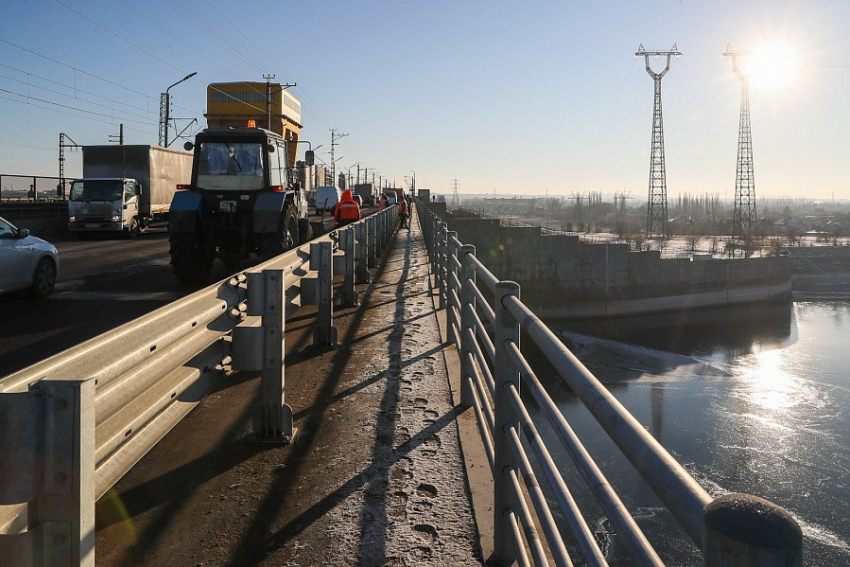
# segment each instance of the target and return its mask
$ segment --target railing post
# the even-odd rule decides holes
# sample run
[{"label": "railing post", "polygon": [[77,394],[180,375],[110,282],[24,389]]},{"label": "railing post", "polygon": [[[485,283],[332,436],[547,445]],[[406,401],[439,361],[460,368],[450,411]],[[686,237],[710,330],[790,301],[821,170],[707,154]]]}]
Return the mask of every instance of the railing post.
[{"label": "railing post", "polygon": [[375,221],[374,217],[368,217],[366,221],[368,236],[368,266],[372,268],[377,266],[376,255],[376,236]]},{"label": "railing post", "polygon": [[439,271],[439,309],[445,309],[446,305],[446,300],[447,284],[446,280],[447,276],[447,250],[448,230],[446,222],[441,222],[440,227],[437,260],[437,267]]},{"label": "railing post", "polygon": [[[446,293],[447,305],[447,337],[449,342],[457,345],[458,339],[455,334],[455,330],[459,322],[456,319],[456,314],[460,313],[460,303],[461,289],[455,287],[455,281],[459,279],[459,273],[456,264],[454,260],[458,259],[458,248],[455,242],[458,233],[450,230],[447,234],[447,249],[446,264],[447,268],[446,277],[448,284]],[[454,303],[452,299],[453,295],[458,298],[458,303]],[[454,294],[450,293],[453,290]]]},{"label": "railing post", "polygon": [[430,262],[431,260],[431,269],[434,278],[433,287],[437,288],[439,294],[440,287],[439,256],[440,252],[440,248],[439,244],[440,240],[440,231],[442,226],[435,216],[432,228],[432,240]]},{"label": "railing post", "polygon": [[333,290],[332,257],[332,243],[326,242],[311,243],[310,250],[310,268],[318,272],[317,293],[317,303],[318,307],[317,322],[313,336],[313,345],[324,346],[336,346],[337,340],[337,330],[333,324],[333,299],[332,294]]},{"label": "railing post", "polygon": [[461,347],[461,402],[464,407],[471,407],[474,403],[474,397],[468,379],[476,376],[474,364],[469,358],[475,352],[468,336],[468,329],[475,333],[475,323],[473,315],[475,313],[477,300],[472,288],[476,285],[476,273],[469,258],[475,256],[476,250],[473,245],[463,245],[460,249],[461,273],[460,272],[461,288],[459,296],[461,301],[460,312],[461,317],[460,326],[461,335],[460,339]]},{"label": "railing post", "polygon": [[510,468],[517,469],[505,429],[511,424],[519,430],[519,421],[514,411],[506,390],[508,383],[513,384],[519,392],[519,371],[514,368],[505,346],[510,341],[519,346],[520,334],[519,324],[503,305],[503,299],[507,296],[520,296],[520,288],[517,283],[509,281],[501,281],[496,284],[495,297],[495,374],[495,430],[493,434],[495,456],[494,479],[494,552],[497,560],[509,565],[516,559],[506,513],[513,508],[512,487],[506,472]]},{"label": "railing post", "polygon": [[359,304],[357,292],[355,288],[355,235],[353,226],[349,226],[339,232],[340,236],[340,247],[343,251],[345,260],[344,277],[341,300],[344,305],[356,306]]},{"label": "railing post", "polygon": [[437,221],[437,217],[432,213],[429,225],[429,246],[428,244],[430,268],[432,276],[432,288],[439,288],[439,283],[438,281],[439,275],[436,268],[437,244],[437,232],[439,228]]},{"label": "railing post", "polygon": [[373,217],[374,218],[375,232],[375,253],[376,257],[382,257],[385,243],[384,238],[382,227],[382,219],[383,215],[378,214]]},{"label": "railing post", "polygon": [[366,221],[362,220],[355,225],[355,230],[357,243],[355,248],[357,257],[356,276],[357,283],[365,284],[370,282],[370,275],[368,263],[368,234]]},{"label": "railing post", "polygon": [[293,425],[292,408],[285,403],[285,368],[284,363],[285,341],[284,271],[279,269],[267,269],[262,272],[263,290],[264,299],[263,303],[262,322],[264,346],[263,350],[264,356],[260,390],[260,413],[254,424],[254,431],[259,438],[290,443],[296,432]]},{"label": "railing post", "polygon": [[706,506],[704,516],[704,566],[709,567],[800,567],[802,563],[802,531],[798,524],[788,512],[771,502],[748,494],[733,493],[719,497]]}]

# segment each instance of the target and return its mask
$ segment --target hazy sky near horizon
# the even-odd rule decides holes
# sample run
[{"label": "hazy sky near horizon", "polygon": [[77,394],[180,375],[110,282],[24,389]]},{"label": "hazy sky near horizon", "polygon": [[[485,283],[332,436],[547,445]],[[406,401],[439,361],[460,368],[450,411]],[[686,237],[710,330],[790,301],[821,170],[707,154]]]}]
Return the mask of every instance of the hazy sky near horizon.
[{"label": "hazy sky near horizon", "polygon": [[[739,52],[773,44],[779,62],[758,77],[753,67],[750,97],[756,195],[850,199],[850,49],[850,3],[845,0],[769,0],[696,2],[688,0],[610,1],[587,2],[491,0],[363,1],[209,0],[30,0],[0,6],[0,173],[57,176],[59,132],[83,145],[108,143],[123,122],[127,144],[157,144],[160,93],[190,72],[198,75],[170,90],[179,129],[196,117],[195,130],[205,125],[206,86],[213,82],[256,80],[273,73],[277,82],[298,83],[291,90],[302,102],[303,139],[310,140],[322,160],[328,162],[332,128],[345,135],[336,147],[337,172],[360,163],[400,186],[415,172],[418,187],[449,194],[456,177],[460,193],[572,195],[581,192],[627,192],[639,200],[647,197],[654,85],[637,50],[641,44],[648,50],[680,49],[662,83],[668,195],[709,192],[731,199],[734,194],[741,84],[724,52],[728,44]],[[67,152],[67,177],[81,174],[81,153]],[[663,71],[665,58],[652,58],[653,70]]]}]

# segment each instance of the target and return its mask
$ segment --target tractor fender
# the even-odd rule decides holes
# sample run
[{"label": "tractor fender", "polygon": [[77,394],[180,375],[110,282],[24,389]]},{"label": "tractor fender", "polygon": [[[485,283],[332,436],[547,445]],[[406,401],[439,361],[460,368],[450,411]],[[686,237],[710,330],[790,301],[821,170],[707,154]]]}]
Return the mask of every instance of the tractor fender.
[{"label": "tractor fender", "polygon": [[269,192],[259,194],[256,199],[252,212],[253,218],[253,232],[258,233],[270,233],[277,232],[281,217],[281,213],[285,210],[291,200],[291,192]]},{"label": "tractor fender", "polygon": [[169,233],[177,233],[194,232],[197,221],[201,213],[202,201],[202,196],[198,193],[187,191],[178,191],[174,195],[169,211]]}]

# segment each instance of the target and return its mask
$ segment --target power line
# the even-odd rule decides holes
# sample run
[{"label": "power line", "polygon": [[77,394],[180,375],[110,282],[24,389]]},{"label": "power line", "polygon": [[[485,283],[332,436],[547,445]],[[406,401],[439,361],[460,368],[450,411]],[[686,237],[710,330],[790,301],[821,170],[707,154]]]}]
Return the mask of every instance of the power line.
[{"label": "power line", "polygon": [[[97,98],[109,101],[124,106],[150,114],[150,110],[136,106],[87,91],[79,88],[75,86],[66,84],[55,80],[22,70],[12,66],[0,63],[0,67],[4,67],[25,75],[28,77],[34,77],[43,81],[54,84]],[[76,99],[76,95],[67,94],[66,96],[74,96]],[[10,78],[10,80],[15,80],[20,82],[20,80]],[[43,88],[36,85],[32,85],[38,88]]]},{"label": "power line", "polygon": [[48,151],[55,152],[56,148],[54,147],[45,147],[30,145],[22,144],[15,142],[10,142],[0,141],[0,145],[13,147],[30,149]]},{"label": "power line", "polygon": [[[0,96],[0,100],[6,100],[39,108],[56,112],[65,115],[79,118],[81,115],[67,112],[25,100],[21,100],[14,98],[4,96]],[[95,117],[86,116],[85,119],[107,124],[114,125],[120,121],[120,118],[116,118],[112,120],[105,120]],[[43,101],[47,104],[51,104],[57,106],[64,107],[68,109],[86,114],[92,114],[88,111],[74,108],[47,101]],[[134,128],[127,127],[125,129],[151,135],[151,132]],[[37,99],[29,99],[33,100]]]},{"label": "power line", "polygon": [[63,62],[57,60],[34,51],[1,38],[0,37],[0,42],[11,46],[36,56],[57,64],[68,68],[82,74],[104,82],[144,97],[154,100],[154,98],[147,94],[135,90],[126,86],[98,76]]},{"label": "power line", "polygon": [[[82,109],[70,106],[25,94],[5,89],[0,88],[0,92],[3,92],[24,98],[30,100],[34,100],[43,103],[57,106],[63,108],[97,116],[107,117],[113,119],[120,119],[120,118],[110,115],[93,111]],[[156,125],[156,123],[140,121],[127,118],[126,120],[139,124],[152,125]]]},{"label": "power line", "polygon": [[[76,97],[71,97],[71,95],[54,90],[17,79],[0,74],[0,78],[3,78],[13,82],[20,83],[33,88],[43,90],[61,96],[69,97],[100,107],[109,109],[109,106],[82,98]],[[126,113],[127,116],[134,116],[138,118],[148,118],[145,116],[141,116],[137,114],[130,113]]]},{"label": "power line", "polygon": [[178,71],[184,72],[167,61],[157,56],[138,45],[132,42],[121,35],[102,25],[68,5],[60,0],[53,0],[57,3],[93,24],[149,56],[166,65]]}]

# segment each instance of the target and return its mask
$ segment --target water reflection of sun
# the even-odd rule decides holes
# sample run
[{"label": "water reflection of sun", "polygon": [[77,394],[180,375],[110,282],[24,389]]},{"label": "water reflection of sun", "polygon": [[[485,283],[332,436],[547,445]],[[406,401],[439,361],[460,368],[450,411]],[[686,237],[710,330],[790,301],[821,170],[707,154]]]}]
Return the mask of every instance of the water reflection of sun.
[{"label": "water reflection of sun", "polygon": [[752,354],[752,367],[746,372],[745,377],[750,388],[748,400],[760,407],[770,410],[778,410],[796,405],[794,390],[795,377],[783,369],[783,349],[773,349]]}]

